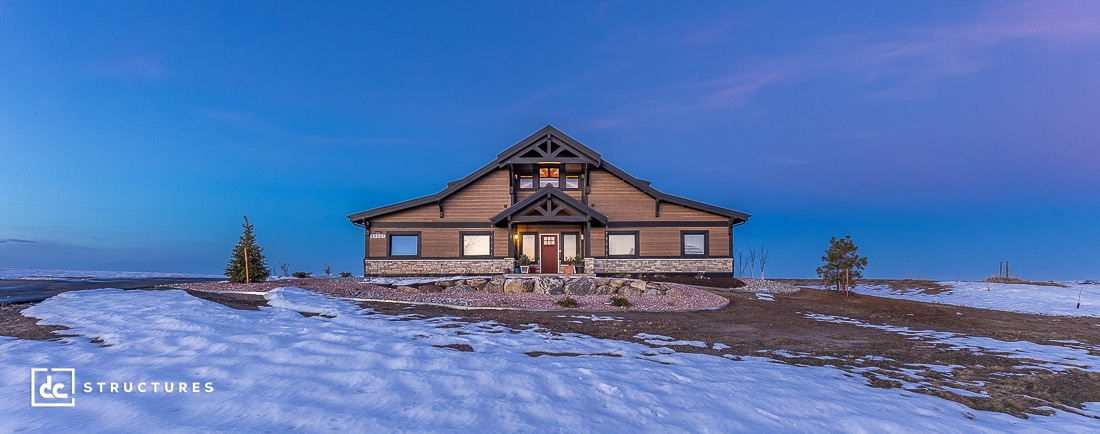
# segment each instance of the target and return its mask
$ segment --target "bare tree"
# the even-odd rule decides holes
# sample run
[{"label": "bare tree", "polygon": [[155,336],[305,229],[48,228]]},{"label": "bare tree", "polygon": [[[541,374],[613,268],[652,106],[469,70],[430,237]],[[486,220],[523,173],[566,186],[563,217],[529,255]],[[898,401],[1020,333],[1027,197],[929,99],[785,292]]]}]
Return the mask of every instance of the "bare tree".
[{"label": "bare tree", "polygon": [[326,276],[331,276],[331,265],[327,264],[328,263],[323,263],[324,272]]},{"label": "bare tree", "polygon": [[735,270],[735,277],[742,278],[746,267],[746,260],[742,251],[736,251]]},{"label": "bare tree", "polygon": [[279,262],[279,268],[280,268],[282,272],[284,277],[288,277],[289,275],[289,264],[281,261],[277,261]]},{"label": "bare tree", "polygon": [[761,280],[764,280],[765,272],[765,267],[770,258],[770,253],[762,242],[760,252],[760,272]]},{"label": "bare tree", "polygon": [[756,266],[757,256],[758,255],[755,249],[751,248],[748,255],[749,269],[750,279],[753,279],[754,274],[754,270]]}]

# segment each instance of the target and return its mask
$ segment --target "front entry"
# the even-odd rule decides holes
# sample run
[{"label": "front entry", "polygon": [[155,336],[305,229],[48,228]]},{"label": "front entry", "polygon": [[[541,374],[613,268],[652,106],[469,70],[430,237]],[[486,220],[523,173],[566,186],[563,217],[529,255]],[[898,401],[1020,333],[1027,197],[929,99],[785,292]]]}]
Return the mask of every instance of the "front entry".
[{"label": "front entry", "polygon": [[558,248],[557,235],[541,235],[541,264],[540,271],[543,273],[558,273]]}]

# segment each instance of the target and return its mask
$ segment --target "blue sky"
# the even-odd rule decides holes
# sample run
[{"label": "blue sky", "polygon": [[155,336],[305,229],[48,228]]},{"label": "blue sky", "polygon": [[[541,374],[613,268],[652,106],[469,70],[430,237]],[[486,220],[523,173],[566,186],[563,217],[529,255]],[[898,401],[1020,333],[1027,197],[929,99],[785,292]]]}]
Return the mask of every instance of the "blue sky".
[{"label": "blue sky", "polygon": [[0,2],[0,267],[21,267],[221,273],[247,213],[271,264],[287,262],[292,270],[361,272],[362,234],[344,215],[435,192],[493,159],[498,152],[550,123],[663,191],[754,214],[736,233],[739,250],[767,244],[770,276],[812,277],[830,236],[850,234],[870,261],[867,277],[982,278],[996,273],[999,261],[1010,260],[1014,273],[1033,279],[1100,278],[1100,24],[1099,2],[697,2],[686,8],[663,2],[182,2]]}]

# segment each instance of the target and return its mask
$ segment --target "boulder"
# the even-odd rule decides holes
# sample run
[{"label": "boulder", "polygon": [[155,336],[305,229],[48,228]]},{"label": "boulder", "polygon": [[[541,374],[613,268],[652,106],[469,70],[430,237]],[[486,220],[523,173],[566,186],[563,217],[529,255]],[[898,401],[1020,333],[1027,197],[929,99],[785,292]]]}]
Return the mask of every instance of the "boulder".
[{"label": "boulder", "polygon": [[637,290],[642,291],[646,290],[647,283],[645,281],[641,280],[630,279],[626,281],[629,286]]},{"label": "boulder", "polygon": [[395,289],[399,291],[408,292],[418,292],[417,288],[410,286],[404,285],[400,285],[402,286],[397,286]]},{"label": "boulder", "polygon": [[552,295],[563,294],[563,280],[561,277],[553,276],[540,276],[535,279],[535,285],[534,292],[539,294]]},{"label": "boulder", "polygon": [[487,279],[479,278],[475,278],[473,279],[467,279],[465,284],[474,288],[479,291],[482,291],[489,282]]},{"label": "boulder", "polygon": [[425,284],[427,285],[422,285],[418,287],[418,292],[423,293],[436,293],[443,292],[444,288],[438,285],[434,284]]},{"label": "boulder", "polygon": [[655,289],[648,289],[646,290],[645,290],[644,294],[648,296],[659,296],[661,295],[660,291],[659,291]]},{"label": "boulder", "polygon": [[637,296],[642,295],[643,291],[640,289],[633,286],[625,286],[620,289],[622,294],[628,296]]},{"label": "boulder", "polygon": [[534,291],[535,284],[533,279],[505,279],[503,287],[503,292],[507,294],[513,294],[530,293]]},{"label": "boulder", "polygon": [[458,282],[462,282],[460,281],[440,281],[435,284],[443,288],[448,288],[453,286]]},{"label": "boulder", "polygon": [[609,283],[610,279],[605,277],[598,277],[594,279],[594,285],[599,286],[604,286],[609,285]]},{"label": "boulder", "polygon": [[666,296],[675,296],[679,297],[684,295],[683,292],[678,289],[674,288],[669,288],[665,293]]},{"label": "boulder", "polygon": [[608,285],[614,288],[619,288],[623,286],[625,282],[621,279],[610,279]]},{"label": "boulder", "polygon": [[614,289],[607,285],[599,285],[595,287],[595,293],[598,295],[610,295],[615,293]]},{"label": "boulder", "polygon": [[483,288],[476,288],[480,291],[490,293],[503,293],[504,291],[505,278],[502,276],[493,276],[485,285]]},{"label": "boulder", "polygon": [[457,284],[443,290],[443,292],[448,293],[463,293],[474,292],[478,291],[474,287],[464,284]]},{"label": "boulder", "polygon": [[664,283],[656,282],[650,282],[646,284],[645,288],[647,291],[652,290],[656,290],[658,293],[663,294],[668,290],[668,286]]},{"label": "boulder", "polygon": [[564,286],[564,292],[567,294],[584,296],[583,295],[590,295],[594,290],[595,286],[592,278],[586,277],[579,277],[581,278],[570,279]]}]

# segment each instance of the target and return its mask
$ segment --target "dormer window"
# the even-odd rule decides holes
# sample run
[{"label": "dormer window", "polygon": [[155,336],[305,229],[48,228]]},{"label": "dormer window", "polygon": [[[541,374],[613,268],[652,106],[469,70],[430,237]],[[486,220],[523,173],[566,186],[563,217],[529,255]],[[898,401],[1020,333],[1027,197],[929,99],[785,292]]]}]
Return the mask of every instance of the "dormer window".
[{"label": "dormer window", "polygon": [[534,189],[534,180],[533,176],[529,175],[520,175],[519,178],[519,189]]},{"label": "dormer window", "polygon": [[559,167],[539,167],[539,188],[550,186],[559,187],[560,177],[560,171]]}]

